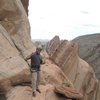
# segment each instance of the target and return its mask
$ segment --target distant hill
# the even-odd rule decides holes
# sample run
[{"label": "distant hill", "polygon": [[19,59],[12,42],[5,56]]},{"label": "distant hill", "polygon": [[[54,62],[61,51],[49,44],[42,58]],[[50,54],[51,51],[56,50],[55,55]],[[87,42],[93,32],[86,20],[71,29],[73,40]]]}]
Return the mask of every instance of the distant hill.
[{"label": "distant hill", "polygon": [[41,44],[41,45],[45,46],[49,40],[47,39],[32,39],[33,43],[36,45]]},{"label": "distant hill", "polygon": [[93,68],[95,72],[98,79],[100,80],[100,34],[94,34],[90,35],[86,35],[78,37],[72,40],[73,43],[75,43],[79,44],[80,52],[79,53],[81,58],[88,62]]}]

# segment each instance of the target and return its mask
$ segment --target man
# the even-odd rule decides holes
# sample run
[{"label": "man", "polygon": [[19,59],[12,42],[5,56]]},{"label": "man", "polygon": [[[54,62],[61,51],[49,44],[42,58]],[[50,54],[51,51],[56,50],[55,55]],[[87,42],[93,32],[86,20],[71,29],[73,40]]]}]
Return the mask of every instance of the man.
[{"label": "man", "polygon": [[41,92],[38,87],[39,86],[40,74],[40,66],[43,62],[42,59],[42,55],[41,57],[40,53],[42,50],[42,46],[39,45],[36,49],[37,50],[28,57],[25,59],[27,60],[31,59],[31,66],[30,71],[31,69],[32,81],[31,79],[32,83],[32,93],[34,97],[36,95],[36,91],[38,91],[40,94]]}]

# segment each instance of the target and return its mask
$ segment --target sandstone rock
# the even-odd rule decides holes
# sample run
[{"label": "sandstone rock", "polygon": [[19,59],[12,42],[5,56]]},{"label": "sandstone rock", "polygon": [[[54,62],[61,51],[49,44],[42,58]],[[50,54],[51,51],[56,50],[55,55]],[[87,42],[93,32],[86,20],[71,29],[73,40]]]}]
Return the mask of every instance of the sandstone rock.
[{"label": "sandstone rock", "polygon": [[[46,64],[42,65],[41,70],[41,80],[40,84],[42,84],[43,85],[39,87],[42,92],[40,95],[38,92],[36,98],[32,98],[32,94],[31,96],[32,91],[30,87],[26,84],[28,82],[30,86],[30,75],[29,66],[25,60],[24,59],[35,50],[35,46],[33,44],[31,40],[30,33],[30,28],[28,19],[26,13],[20,0],[0,0],[0,93],[4,93],[5,94],[7,98],[5,99],[10,100],[60,100],[67,100],[64,96],[60,96],[55,94],[54,91],[54,85],[58,84],[63,86],[72,87],[73,89],[73,85],[74,83],[74,87],[83,93],[83,97],[82,100],[98,100],[99,96],[99,84],[98,84],[94,73],[91,67],[84,61],[78,57],[78,46],[67,41],[66,40],[61,42],[61,45],[58,37],[52,41],[51,40],[50,48],[48,48],[49,53],[51,57],[51,58],[54,62],[50,61],[48,55],[47,58]],[[21,86],[24,82],[27,86]],[[56,62],[58,66],[55,65]],[[57,67],[60,66],[60,68]],[[62,69],[63,71],[60,70]],[[47,85],[50,84],[52,85]]]},{"label": "sandstone rock", "polygon": [[57,48],[60,44],[60,40],[58,36],[55,36],[51,41],[47,43],[46,50],[47,52],[50,56],[53,55],[53,54],[56,50]]},{"label": "sandstone rock", "polygon": [[54,92],[54,87],[52,85],[48,85],[44,86],[42,85],[39,87],[41,91],[41,93],[36,92],[38,93],[36,93],[36,97],[32,97],[32,91],[30,87],[23,87],[19,86],[12,89],[7,95],[7,100],[69,100],[63,96],[56,95]]},{"label": "sandstone rock", "polygon": [[63,72],[59,67],[49,60],[46,60],[46,64],[42,65],[41,70],[41,79],[42,77],[41,81],[42,85],[45,84],[50,84],[54,85],[58,84],[63,85],[69,87],[73,87],[73,84],[71,82],[66,76]]},{"label": "sandstone rock", "polygon": [[[18,77],[22,76],[20,75],[25,76],[27,76],[25,77],[29,76],[29,69],[27,64],[24,59],[23,59],[18,51],[15,47],[8,34],[0,24],[0,84],[4,84],[2,83],[6,81],[4,80],[9,80],[11,81],[11,85],[14,80],[16,84],[20,79]],[[22,80],[24,80],[24,77],[22,77]],[[15,79],[12,81],[10,80]],[[2,88],[1,85],[0,88]]]},{"label": "sandstone rock", "polygon": [[21,0],[22,3],[24,7],[27,14],[28,16],[28,12],[29,0]]},{"label": "sandstone rock", "polygon": [[95,100],[96,96],[96,89],[98,82],[98,80],[96,79],[94,71],[92,69],[86,62],[79,58],[78,54],[79,50],[78,45],[72,43],[65,40],[66,41],[62,41],[62,43],[60,45],[51,57],[52,60],[63,70],[66,75],[71,81],[74,85],[75,88],[82,92],[83,96],[82,100]]},{"label": "sandstone rock", "polygon": [[12,0],[8,1],[4,0],[0,0],[0,24],[5,28],[8,33],[7,33],[10,37],[16,47],[24,57],[25,57],[31,53],[31,52],[35,50],[35,47],[31,41],[30,32],[30,28],[28,19],[26,13],[20,0]]},{"label": "sandstone rock", "polygon": [[96,96],[95,100],[99,100],[100,98],[100,80],[97,86]]},{"label": "sandstone rock", "polygon": [[84,96],[80,93],[80,92],[75,89],[69,87],[65,87],[61,85],[58,85],[57,87],[56,85],[54,91],[59,94],[61,94],[65,96],[70,99],[77,99],[75,100],[80,99]]},{"label": "sandstone rock", "polygon": [[32,91],[30,87],[26,86],[22,87],[23,86],[17,86],[13,88],[12,88],[6,95],[7,100],[32,100],[32,92],[30,91]]},{"label": "sandstone rock", "polygon": [[[75,95],[72,96],[76,98],[77,95],[77,99],[78,98],[82,97],[80,93],[79,93],[74,89],[72,89],[64,87],[63,88],[56,86],[56,90],[55,89],[55,86],[54,86],[50,84],[47,85],[43,86],[45,85],[40,85],[39,88],[41,92],[41,93],[36,92],[36,97],[32,97],[32,89],[30,87],[26,86],[17,86],[13,88],[12,87],[12,91],[11,89],[10,92],[6,94],[7,100],[28,100],[26,99],[31,100],[67,100],[69,99],[64,96],[62,95],[58,95],[60,94],[64,94],[62,93],[66,94],[69,98],[70,94],[70,93]],[[65,93],[63,92],[67,89],[68,91]],[[57,92],[57,93],[56,95],[55,91]],[[64,88],[65,90],[63,90]],[[59,94],[58,93],[59,92]]]},{"label": "sandstone rock", "polygon": [[89,63],[93,68],[95,72],[98,79],[100,79],[100,68],[99,70],[100,62],[100,34],[94,34],[90,35],[86,35],[78,37],[71,41],[74,43],[77,43],[79,46],[80,50],[79,51],[80,57]]},{"label": "sandstone rock", "polygon": [[[29,25],[27,17],[22,5],[20,1],[18,0],[12,0],[8,1],[4,0],[1,0],[0,3],[0,90],[2,90],[4,92],[8,92],[12,87],[14,85],[22,84],[24,82],[30,82],[30,76],[29,67],[25,60],[23,59],[23,55],[24,57],[30,54],[35,48],[31,41],[29,33]],[[27,49],[26,47],[27,45]]]},{"label": "sandstone rock", "polygon": [[[28,87],[21,87],[19,86],[24,84],[22,83],[26,83],[29,82],[30,84],[30,74],[29,70],[28,65],[25,61],[20,53],[14,44],[7,31],[0,25],[0,57],[0,65],[1,63],[0,72],[0,90],[3,90],[0,92],[5,92],[6,94],[7,100],[19,100],[23,98],[23,100],[27,99],[28,98],[30,100],[31,98],[32,97],[25,94],[29,94],[32,92],[27,92],[27,89],[31,89]],[[47,60],[46,64],[43,65],[41,69],[42,70],[41,73],[42,78],[41,80],[41,84],[45,83],[45,85],[48,84],[53,84],[51,85],[57,84],[61,84],[65,86],[73,87],[73,85],[72,84],[60,69],[59,67],[54,64],[49,60]],[[56,96],[54,100],[61,100],[61,96],[60,99],[54,94],[53,89],[52,91],[52,95]],[[50,97],[49,93],[48,96],[49,97]],[[62,98],[64,98],[63,96]],[[39,98],[38,100],[40,100]],[[48,59],[48,56],[47,57]]]},{"label": "sandstone rock", "polygon": [[[22,79],[21,74],[17,79],[15,77],[12,81],[13,81],[13,84],[15,84],[15,87],[11,87],[13,88],[8,91],[7,90],[6,98],[7,96],[7,100],[28,100],[26,99],[31,100],[44,100],[46,99],[48,100],[52,98],[52,100],[67,100],[66,97],[57,95],[54,92],[54,86],[58,85],[58,84],[66,87],[70,87],[73,88],[73,85],[72,84],[60,69],[59,67],[54,64],[49,60],[45,61],[47,62],[46,64],[42,65],[41,70],[41,79],[40,84],[41,84],[39,88],[40,88],[41,92],[41,93],[40,95],[37,91],[37,95],[34,99],[34,96],[33,99],[32,98],[32,88],[31,88],[27,86],[18,86],[21,85],[21,80],[19,85],[18,83],[17,85],[17,81],[14,80],[16,79],[16,80],[21,79],[22,81],[23,77]],[[25,80],[25,75],[23,76],[24,78]],[[27,82],[26,79],[25,82]],[[7,83],[8,85],[8,82]],[[51,84],[53,85],[50,85]]]}]

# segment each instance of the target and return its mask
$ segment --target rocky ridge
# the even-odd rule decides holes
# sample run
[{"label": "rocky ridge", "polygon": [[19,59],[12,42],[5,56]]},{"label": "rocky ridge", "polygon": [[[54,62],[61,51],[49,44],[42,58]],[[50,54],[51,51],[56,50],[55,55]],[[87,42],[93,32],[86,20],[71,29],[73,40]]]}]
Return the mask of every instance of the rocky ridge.
[{"label": "rocky ridge", "polygon": [[86,35],[78,37],[71,41],[74,43],[77,43],[78,44],[80,49],[79,52],[80,57],[89,63],[93,68],[95,72],[98,79],[100,80],[100,67],[99,69],[100,63],[100,34],[98,33],[99,34]]},{"label": "rocky ridge", "polygon": [[[46,100],[48,100],[52,98],[52,100],[60,100],[64,99],[67,100],[66,96],[60,96],[55,94],[54,89],[56,84],[63,86],[63,85],[69,87],[74,88],[72,83],[71,82],[59,67],[53,63],[50,59],[46,58],[46,64],[44,64],[41,68],[41,76],[40,87],[39,87],[42,92],[41,94],[38,94],[38,92],[36,98],[32,97],[31,78],[31,74],[29,70],[29,66],[28,62],[25,61],[25,58],[33,52],[34,52],[36,47],[33,44],[31,40],[30,33],[30,27],[28,19],[26,13],[22,4],[20,0],[0,0],[0,99],[5,100],[45,100],[45,98],[47,98]],[[49,91],[51,92],[46,92]]]},{"label": "rocky ridge", "polygon": [[[79,52],[79,48],[78,45],[67,41],[68,40],[63,40],[65,41],[62,41],[60,45],[59,45],[57,49],[56,47],[56,53],[55,51],[51,57],[50,57],[52,60],[53,61],[61,68],[66,75],[71,81],[74,85],[75,88],[79,90],[83,93],[83,99],[81,100],[99,100],[99,95],[100,91],[98,89],[99,84],[98,80],[97,80],[94,72],[91,66],[83,60],[78,56]],[[55,48],[54,46],[53,48]]]},{"label": "rocky ridge", "polygon": [[51,41],[47,43],[46,48],[47,53],[51,56],[51,54],[52,56],[54,52],[55,52],[57,48],[60,44],[60,40],[59,36],[55,36]]},{"label": "rocky ridge", "polygon": [[[33,44],[31,40],[30,33],[30,27],[26,12],[20,0],[0,0],[0,99],[5,100],[57,100],[68,100],[67,96],[68,96],[67,92],[68,94],[69,92],[70,98],[77,99],[79,98],[79,95],[76,97],[77,90],[78,91],[83,94],[83,98],[79,100],[99,100],[100,93],[99,95],[99,93],[100,87],[93,71],[89,65],[84,61],[78,57],[78,46],[67,41],[66,40],[59,45],[55,49],[51,49],[54,50],[56,51],[50,54],[51,58],[53,61],[50,60],[48,55],[45,54],[46,58],[46,62],[45,64],[41,66],[41,78],[40,85],[39,87],[42,93],[40,95],[37,91],[37,95],[36,97],[32,97],[31,78],[31,74],[29,70],[29,66],[28,62],[25,61],[25,58],[33,52],[34,52],[36,47]],[[55,45],[54,43],[58,44],[54,41],[52,46],[56,46]],[[66,88],[61,90],[62,87],[62,86]],[[62,95],[58,95],[58,93],[63,94],[63,97]],[[61,87],[56,87],[57,85],[60,85]],[[75,92],[72,94],[73,90]],[[55,86],[56,90],[56,94],[55,91]],[[62,49],[62,53],[61,51],[60,49]],[[62,61],[62,60],[62,59],[66,61]],[[59,61],[61,60],[62,62]]]}]

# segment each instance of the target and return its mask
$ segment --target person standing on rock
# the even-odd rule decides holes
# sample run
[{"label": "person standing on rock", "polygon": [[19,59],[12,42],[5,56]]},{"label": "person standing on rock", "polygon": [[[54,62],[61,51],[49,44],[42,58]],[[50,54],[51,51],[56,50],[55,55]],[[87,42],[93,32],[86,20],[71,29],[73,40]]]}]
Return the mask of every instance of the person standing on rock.
[{"label": "person standing on rock", "polygon": [[36,95],[36,91],[38,91],[40,94],[41,92],[38,87],[39,86],[40,76],[40,65],[43,64],[42,56],[40,54],[42,50],[42,46],[40,44],[36,49],[36,51],[30,55],[31,56],[26,57],[26,61],[27,60],[31,59],[31,69],[30,67],[32,78],[31,76],[32,80],[31,79],[32,83],[32,95],[35,96]]}]

